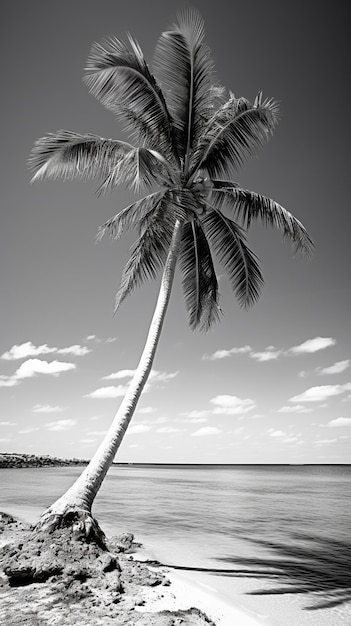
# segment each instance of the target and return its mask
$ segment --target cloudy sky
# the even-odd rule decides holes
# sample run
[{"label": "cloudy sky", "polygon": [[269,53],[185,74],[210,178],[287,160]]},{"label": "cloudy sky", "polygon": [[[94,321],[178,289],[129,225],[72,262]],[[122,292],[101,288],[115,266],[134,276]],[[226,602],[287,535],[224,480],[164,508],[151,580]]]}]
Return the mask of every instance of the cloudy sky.
[{"label": "cloudy sky", "polygon": [[[272,1],[229,4],[223,0],[197,2],[206,24],[207,40],[213,51],[219,80],[237,95],[253,99],[258,90],[280,101],[282,120],[272,140],[246,168],[232,176],[244,186],[274,198],[301,219],[317,244],[313,260],[296,259],[279,234],[255,226],[249,233],[249,245],[260,257],[266,283],[260,300],[251,311],[240,310],[223,275],[220,279],[224,320],[209,335],[195,334],[189,330],[178,276],[151,377],[116,459],[122,462],[278,463],[350,463],[351,423],[350,261],[349,247],[350,217],[346,171],[348,158],[345,111],[348,104],[346,60],[346,19],[338,2],[328,9],[314,3]],[[150,63],[157,36],[170,23],[182,5],[175,2],[63,0],[59,3],[35,0],[19,5],[8,1],[2,41],[2,81],[5,88],[1,150],[3,154],[0,264],[1,270],[2,321],[0,339],[0,451],[90,457],[112,419],[140,356],[157,293],[157,282],[142,287],[125,302],[117,315],[113,316],[114,295],[133,240],[133,233],[118,242],[94,243],[97,227],[133,200],[122,188],[100,199],[94,183],[51,181],[30,185],[26,161],[35,139],[59,128],[123,139],[122,129],[111,114],[89,94],[81,79],[91,43],[109,34],[123,38],[128,30],[138,39]]]}]

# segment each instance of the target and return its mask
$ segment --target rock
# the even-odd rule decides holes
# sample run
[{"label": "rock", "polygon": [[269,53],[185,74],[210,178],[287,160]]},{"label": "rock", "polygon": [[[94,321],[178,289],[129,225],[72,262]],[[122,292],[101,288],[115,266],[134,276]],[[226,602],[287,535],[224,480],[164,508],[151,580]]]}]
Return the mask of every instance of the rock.
[{"label": "rock", "polygon": [[117,553],[131,553],[135,551],[141,545],[137,543],[136,544],[134,536],[132,533],[123,533],[114,537],[110,540],[109,545],[110,549]]}]

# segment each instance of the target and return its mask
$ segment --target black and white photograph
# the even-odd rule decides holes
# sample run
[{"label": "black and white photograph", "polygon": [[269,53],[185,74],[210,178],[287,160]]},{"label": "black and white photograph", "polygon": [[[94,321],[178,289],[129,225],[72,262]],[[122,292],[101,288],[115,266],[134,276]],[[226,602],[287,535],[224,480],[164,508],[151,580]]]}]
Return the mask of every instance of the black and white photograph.
[{"label": "black and white photograph", "polygon": [[40,0],[5,2],[2,8],[2,138],[0,256],[1,325],[0,352],[0,625],[16,626],[351,626],[351,287],[349,171],[349,26],[345,4],[279,0],[170,2],[133,0]]}]

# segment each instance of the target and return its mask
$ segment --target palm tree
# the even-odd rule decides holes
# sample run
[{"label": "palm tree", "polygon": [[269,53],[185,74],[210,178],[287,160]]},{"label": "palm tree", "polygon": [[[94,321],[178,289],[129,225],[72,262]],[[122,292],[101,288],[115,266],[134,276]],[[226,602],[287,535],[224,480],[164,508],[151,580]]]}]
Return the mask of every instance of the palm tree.
[{"label": "palm tree", "polygon": [[89,179],[94,176],[100,180],[99,192],[105,192],[121,184],[139,193],[146,189],[150,192],[108,220],[99,230],[98,239],[107,233],[116,240],[129,228],[137,229],[139,236],[122,275],[120,287],[116,297],[116,308],[144,280],[152,278],[163,268],[160,291],[142,356],[126,395],[106,436],[87,467],[71,488],[44,513],[39,523],[43,526],[54,525],[77,516],[85,521],[88,533],[92,523],[91,510],[93,501],[121,443],[151,369],[167,308],[177,263],[181,271],[185,301],[191,329],[207,330],[220,318],[218,283],[212,255],[212,250],[226,270],[238,303],[246,308],[258,299],[263,280],[257,258],[247,246],[245,232],[254,220],[278,228],[293,244],[296,250],[311,252],[313,244],[303,225],[277,202],[242,187],[228,178],[233,170],[237,169],[267,141],[278,121],[278,105],[271,99],[263,100],[261,91],[252,104],[244,98],[237,98],[216,83],[211,52],[204,40],[204,24],[197,11],[189,10],[179,15],[177,22],[160,35],[154,55],[154,74],[150,70],[138,44],[130,34],[126,43],[114,37],[93,45],[88,61],[84,80],[92,94],[121,120],[135,144],[61,130],[39,139],[32,150],[30,161],[34,181],[42,178]]}]

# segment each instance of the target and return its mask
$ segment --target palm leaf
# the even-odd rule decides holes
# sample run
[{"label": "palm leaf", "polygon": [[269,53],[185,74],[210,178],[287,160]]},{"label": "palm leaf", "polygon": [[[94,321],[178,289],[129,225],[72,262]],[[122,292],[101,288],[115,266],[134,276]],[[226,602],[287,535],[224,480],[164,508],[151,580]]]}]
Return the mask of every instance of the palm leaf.
[{"label": "palm leaf", "polygon": [[221,208],[225,204],[231,208],[234,212],[235,218],[240,218],[245,228],[249,228],[253,221],[260,221],[265,226],[270,226],[278,229],[282,231],[284,237],[290,240],[294,247],[296,252],[301,251],[307,255],[311,255],[314,248],[314,244],[303,224],[288,211],[275,201],[262,195],[248,190],[233,186],[232,188],[220,189],[212,189],[212,198],[217,208]]},{"label": "palm leaf", "polygon": [[259,106],[249,106],[247,100],[241,99],[237,101],[233,99],[229,101],[227,110],[220,109],[218,113],[213,116],[199,144],[194,157],[194,162],[190,174],[191,179],[195,177],[198,170],[202,168],[207,170],[211,178],[224,175],[230,172],[231,168],[239,169],[247,159],[255,154],[258,148],[265,144],[278,121],[278,105],[272,100],[267,100]]},{"label": "palm leaf", "polygon": [[220,190],[224,189],[228,189],[230,190],[239,186],[239,183],[230,180],[216,179],[211,179],[211,182],[214,189],[220,189]]},{"label": "palm leaf", "polygon": [[116,166],[112,169],[99,188],[99,192],[104,192],[108,189],[112,189],[119,184],[123,184],[128,188],[135,192],[139,192],[144,187],[148,187],[155,183],[161,184],[172,182],[169,172],[169,168],[165,166],[161,156],[154,151],[144,147],[131,149],[126,155],[117,162]]},{"label": "palm leaf", "polygon": [[173,134],[172,121],[169,115],[163,95],[147,65],[140,47],[133,38],[129,35],[129,47],[122,41],[116,38],[109,38],[100,43],[94,43],[89,56],[86,69],[89,73],[83,78],[91,93],[109,109],[113,111],[125,122],[126,130],[134,134],[150,147],[159,149],[169,156],[172,155]]},{"label": "palm leaf", "polygon": [[158,272],[163,266],[166,260],[172,238],[175,222],[174,215],[166,211],[162,211],[162,218],[158,212],[144,230],[135,244],[131,256],[126,265],[122,275],[119,289],[116,296],[115,305],[115,313],[126,297],[138,286],[146,280],[155,278]]},{"label": "palm leaf", "polygon": [[183,274],[183,287],[186,305],[189,315],[189,324],[192,329],[198,327],[202,330],[208,330],[219,317],[220,311],[218,303],[218,284],[210,250],[207,240],[200,223],[194,220],[185,224],[183,229],[179,261],[181,270]]},{"label": "palm leaf", "polygon": [[206,117],[214,99],[218,97],[219,91],[212,89],[212,80],[214,66],[209,48],[204,41],[204,24],[202,18],[196,10],[190,9],[179,15],[177,24],[172,25],[171,29],[163,33],[159,39],[155,50],[154,61],[155,72],[163,87],[168,108],[171,113],[177,127],[177,136],[180,156],[185,158],[185,173],[188,170],[190,151],[195,144],[203,126],[203,118]]},{"label": "palm leaf", "polygon": [[97,237],[97,241],[101,241],[102,237],[107,233],[109,233],[110,237],[116,240],[130,228],[135,228],[139,227],[140,222],[145,216],[154,211],[165,196],[167,192],[155,192],[133,203],[105,222],[98,230]]},{"label": "palm leaf", "polygon": [[77,178],[89,179],[93,177],[105,178],[124,156],[134,149],[132,145],[126,142],[102,138],[92,134],[81,134],[65,130],[59,130],[37,140],[32,150],[28,161],[29,167],[34,173],[32,181],[38,180],[45,177],[70,179]]},{"label": "palm leaf", "polygon": [[258,299],[263,282],[263,277],[255,256],[247,246],[243,230],[234,222],[225,216],[218,210],[212,209],[205,216],[203,220],[205,231],[208,236],[221,264],[223,265],[227,272],[234,292],[241,306],[250,306]]}]

